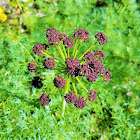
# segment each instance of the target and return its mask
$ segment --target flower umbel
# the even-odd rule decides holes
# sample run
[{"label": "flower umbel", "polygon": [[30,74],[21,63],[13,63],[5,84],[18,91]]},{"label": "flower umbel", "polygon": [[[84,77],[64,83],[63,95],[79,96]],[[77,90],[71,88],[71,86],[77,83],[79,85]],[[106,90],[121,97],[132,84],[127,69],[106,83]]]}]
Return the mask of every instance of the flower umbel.
[{"label": "flower umbel", "polygon": [[[41,64],[37,64],[34,60],[29,63],[28,70],[35,74],[35,72],[38,74],[39,71],[36,71],[36,69],[43,69],[47,72],[46,75],[51,74],[47,71],[51,70],[53,71],[53,75],[50,75],[44,79],[40,78],[39,76],[35,76],[33,80],[32,81],[32,85],[36,88],[40,89],[43,85],[42,80],[47,80],[53,77],[52,81],[54,85],[54,88],[49,92],[51,93],[57,88],[63,88],[64,93],[62,95],[63,97],[62,114],[64,114],[65,107],[65,103],[66,101],[69,105],[73,103],[76,108],[82,109],[86,106],[87,102],[93,102],[97,97],[97,92],[92,90],[88,90],[85,86],[88,85],[81,82],[83,82],[82,77],[83,79],[88,81],[90,86],[90,82],[94,82],[100,77],[107,83],[112,75],[111,74],[109,70],[104,68],[104,64],[100,62],[106,59],[103,51],[101,50],[92,51],[92,49],[98,41],[101,46],[104,44],[109,41],[108,40],[104,33],[100,32],[96,35],[95,36],[95,37],[97,41],[93,44],[92,45],[87,47],[88,49],[83,53],[79,55],[82,57],[77,58],[77,52],[82,52],[80,51],[79,51],[81,43],[86,43],[90,37],[90,33],[87,31],[83,29],[77,29],[73,32],[74,38],[74,40],[72,37],[68,37],[68,35],[64,33],[58,33],[56,29],[54,28],[50,28],[46,30],[46,36],[48,41],[48,45],[39,43],[34,46],[33,51],[37,56],[42,57],[41,59]],[[50,100],[49,97],[45,97],[45,93],[43,93],[39,99],[41,102],[42,106],[49,105]],[[79,99],[79,95],[78,92],[76,88],[78,82],[88,95],[86,97],[82,96]],[[53,51],[55,50],[59,52],[53,54],[57,55],[56,56],[52,56],[54,55],[49,53],[51,53],[49,49],[51,46],[56,47]],[[57,54],[59,53],[62,58],[60,60]],[[44,65],[44,68],[39,68],[40,65]],[[44,54],[47,58],[44,60]],[[73,90],[73,92],[70,91]],[[42,62],[43,59],[44,61]]]}]

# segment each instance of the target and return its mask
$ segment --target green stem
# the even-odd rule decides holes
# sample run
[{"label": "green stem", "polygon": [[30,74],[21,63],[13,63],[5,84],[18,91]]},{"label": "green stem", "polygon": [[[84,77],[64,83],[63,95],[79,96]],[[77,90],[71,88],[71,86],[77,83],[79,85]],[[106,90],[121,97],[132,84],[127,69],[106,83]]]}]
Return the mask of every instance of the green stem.
[{"label": "green stem", "polygon": [[63,46],[64,53],[67,59],[67,55],[66,50],[62,42],[62,48]]},{"label": "green stem", "polygon": [[77,91],[75,85],[73,78],[72,79],[72,84],[75,92],[78,97]]},{"label": "green stem", "polygon": [[61,46],[56,46],[56,47],[58,50],[63,60],[65,61],[65,57],[60,47]]},{"label": "green stem", "polygon": [[69,48],[67,49],[68,51],[68,57],[70,57]]},{"label": "green stem", "polygon": [[[77,51],[78,53],[81,46],[82,41],[80,41],[80,44],[79,44],[74,56],[75,59],[77,55]],[[79,46],[80,46],[80,47],[79,48]]]},{"label": "green stem", "polygon": [[[42,53],[51,58],[53,58],[53,57],[46,53],[42,51]],[[59,61],[55,59],[55,61],[59,63]]]},{"label": "green stem", "polygon": [[34,61],[35,61],[35,60],[28,51],[18,40],[17,41],[25,50]]},{"label": "green stem", "polygon": [[[68,94],[68,92],[70,81],[69,75],[67,73],[66,78],[66,83],[64,87],[64,96],[67,92]],[[64,117],[65,109],[65,105],[66,103],[63,95],[62,100],[62,117]]]},{"label": "green stem", "polygon": [[77,44],[78,40],[77,38],[74,48],[72,56],[73,55],[74,56],[75,51]]},{"label": "green stem", "polygon": [[81,82],[77,76],[76,78],[77,80],[80,84],[86,91],[87,93],[88,91]]},{"label": "green stem", "polygon": [[81,56],[78,60],[82,59],[82,58],[84,55],[85,54],[90,50],[91,50],[96,43],[94,44],[86,51],[85,52],[85,53],[81,55]]}]

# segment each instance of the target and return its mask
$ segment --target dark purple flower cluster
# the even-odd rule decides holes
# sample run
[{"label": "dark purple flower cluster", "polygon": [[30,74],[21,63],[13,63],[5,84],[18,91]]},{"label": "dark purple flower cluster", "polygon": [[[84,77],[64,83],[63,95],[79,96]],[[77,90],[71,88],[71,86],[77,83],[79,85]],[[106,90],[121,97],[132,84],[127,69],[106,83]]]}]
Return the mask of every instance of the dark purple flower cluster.
[{"label": "dark purple flower cluster", "polygon": [[66,58],[66,61],[68,73],[69,74],[72,76],[74,75],[77,76],[79,75],[80,65],[79,61],[80,60],[76,59],[69,57],[70,58]]},{"label": "dark purple flower cluster", "polygon": [[101,32],[100,32],[94,37],[98,40],[96,41],[99,41],[99,43],[101,46],[107,42],[108,42],[108,40],[105,34]]},{"label": "dark purple flower cluster", "polygon": [[77,99],[76,100],[74,104],[77,108],[83,109],[85,107],[86,103],[86,102],[83,96],[81,98]]},{"label": "dark purple flower cluster", "polygon": [[32,85],[36,88],[41,88],[43,85],[42,80],[43,79],[38,76],[34,77],[34,79],[32,81]]},{"label": "dark purple flower cluster", "polygon": [[48,39],[48,43],[51,45],[57,45],[58,46],[59,41],[60,43],[59,34],[58,32],[57,32],[55,28],[48,28],[50,29],[46,30],[46,36]]},{"label": "dark purple flower cluster", "polygon": [[88,101],[93,102],[97,97],[97,92],[95,90],[93,93],[93,90],[90,90],[89,93]]},{"label": "dark purple flower cluster", "polygon": [[76,92],[74,91],[75,92],[66,93],[66,95],[64,97],[66,102],[70,104],[75,103],[76,99],[77,99],[77,95],[73,94]]},{"label": "dark purple flower cluster", "polygon": [[86,102],[83,96],[81,98],[77,98],[77,95],[73,93],[75,93],[75,91],[72,92],[68,93],[66,93],[66,95],[64,97],[66,102],[70,104],[74,103],[74,105],[78,108],[84,109],[83,108],[85,107],[86,103]]},{"label": "dark purple flower cluster", "polygon": [[64,78],[59,75],[56,75],[58,76],[54,78],[53,82],[54,84],[57,88],[62,87],[65,85],[66,81]]},{"label": "dark purple flower cluster", "polygon": [[34,45],[33,50],[33,52],[36,54],[34,55],[43,56],[42,51],[46,50],[47,49],[48,51],[49,47],[47,44],[43,44],[37,43],[39,44]]},{"label": "dark purple flower cluster", "polygon": [[49,102],[52,100],[48,98],[50,97],[45,97],[45,93],[44,93],[40,96],[39,100],[40,100],[42,105],[45,106],[45,105],[49,105]]},{"label": "dark purple flower cluster", "polygon": [[107,83],[110,78],[111,76],[112,78],[112,76],[109,70],[108,69],[104,69],[103,73],[103,77],[101,78],[105,79],[104,83],[105,81]]},{"label": "dark purple flower cluster", "polygon": [[54,58],[47,58],[45,59],[43,64],[45,68],[50,69],[54,69],[54,68],[56,64],[54,60]]},{"label": "dark purple flower cluster", "polygon": [[96,50],[98,51],[94,51],[94,56],[97,56],[97,59],[101,61],[101,60],[105,60],[104,54],[102,50]]},{"label": "dark purple flower cluster", "polygon": [[60,41],[66,38],[68,36],[66,34],[62,33],[60,33],[59,36]]},{"label": "dark purple flower cluster", "polygon": [[59,34],[56,30],[55,28],[48,28],[50,29],[46,30],[46,37],[48,38],[48,42],[50,45],[54,45],[58,46],[58,44],[61,40],[65,39],[67,35],[63,33],[61,33]]},{"label": "dark purple flower cluster", "polygon": [[98,77],[98,74],[96,72],[95,73],[93,69],[91,73],[88,77],[87,80],[90,82],[95,82]]},{"label": "dark purple flower cluster", "polygon": [[79,76],[83,77],[87,77],[90,76],[92,70],[87,64],[83,64],[82,63],[81,68],[79,72]]},{"label": "dark purple flower cluster", "polygon": [[77,30],[73,32],[74,36],[74,39],[76,37],[81,40],[84,40],[84,42],[87,42],[88,38],[89,40],[90,33],[83,29],[78,29],[80,30],[76,29]]},{"label": "dark purple flower cluster", "polygon": [[[98,77],[98,75],[104,73],[103,76],[104,79],[105,77],[107,82],[108,80],[111,76],[111,75],[110,73],[106,74],[105,71],[106,71],[104,67],[104,64],[99,62],[99,61],[103,59],[103,60],[105,59],[104,56],[103,52],[100,50],[98,51],[96,51],[92,53],[93,52],[88,52],[83,56],[87,59],[83,59],[86,60],[86,65],[84,66],[89,67],[90,67],[91,72],[88,76],[87,80],[90,82],[95,82]],[[93,56],[97,54],[99,54],[99,57],[98,55],[97,59],[100,59],[98,60],[97,61],[95,56]],[[107,75],[109,76],[106,76]]]},{"label": "dark purple flower cluster", "polygon": [[63,46],[64,44],[66,49],[74,46],[74,40],[71,39],[73,38],[66,37],[63,41]]},{"label": "dark purple flower cluster", "polygon": [[33,73],[37,72],[36,71],[37,63],[35,61],[31,61],[28,66],[28,70],[32,72]]}]

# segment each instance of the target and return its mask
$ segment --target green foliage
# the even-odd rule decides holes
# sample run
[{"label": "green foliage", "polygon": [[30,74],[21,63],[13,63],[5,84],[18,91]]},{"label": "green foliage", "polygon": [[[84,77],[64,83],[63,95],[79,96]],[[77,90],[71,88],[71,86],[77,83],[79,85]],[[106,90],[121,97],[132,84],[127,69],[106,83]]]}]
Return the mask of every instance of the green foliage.
[{"label": "green foliage", "polygon": [[[34,2],[29,0],[27,3],[19,2],[22,9],[22,24],[26,25],[28,32],[21,33],[22,27],[11,28],[10,23],[6,22],[4,26],[0,26],[0,32],[1,36],[0,43],[0,111],[0,139],[6,140],[9,139],[38,139],[42,140],[55,139],[83,139],[97,139],[136,140],[140,140],[139,123],[139,110],[140,76],[139,65],[140,61],[139,48],[138,48],[140,32],[139,21],[140,23],[137,3],[133,0],[123,0],[119,2],[110,0],[106,1],[106,7],[104,6],[97,7],[96,2],[99,0],[64,0],[60,1],[48,0],[48,2],[37,0]],[[81,110],[76,108],[72,105],[66,104],[65,118],[62,118],[61,113],[63,91],[59,89],[55,89],[50,95],[49,93],[54,86],[51,79],[44,81],[44,87],[41,89],[36,89],[31,85],[31,81],[35,75],[30,73],[27,68],[29,62],[33,60],[33,57],[37,62],[39,58],[35,56],[32,51],[33,46],[38,43],[45,43],[45,30],[52,27],[56,28],[60,32],[67,33],[69,37],[73,37],[72,32],[76,29],[82,28],[90,32],[91,36],[85,46],[83,44],[78,57],[84,52],[85,48],[88,48],[93,41],[94,35],[101,31],[105,33],[108,38],[109,42],[102,46],[98,45],[92,50],[102,49],[105,55],[105,68],[109,69],[112,75],[111,79],[108,83],[104,83],[101,79],[94,83],[89,83],[83,80],[86,84],[84,86],[89,89],[94,89],[97,93],[98,99],[91,103],[87,104],[85,108]],[[47,93],[51,99],[50,105],[43,108],[38,100],[43,91]],[[81,88],[80,84],[77,84],[78,94],[86,96],[84,89]],[[50,74],[46,69],[45,74],[47,75],[40,74],[41,77],[52,75],[53,71]],[[8,4],[13,7],[16,3],[16,1],[12,1]],[[47,14],[45,17],[38,17],[39,13]],[[55,56],[54,51],[53,47],[50,53]],[[38,5],[38,8],[35,8],[34,4]],[[17,42],[19,41],[24,47],[23,47]],[[28,4],[33,5],[29,8]],[[27,50],[32,56],[28,55]]]}]

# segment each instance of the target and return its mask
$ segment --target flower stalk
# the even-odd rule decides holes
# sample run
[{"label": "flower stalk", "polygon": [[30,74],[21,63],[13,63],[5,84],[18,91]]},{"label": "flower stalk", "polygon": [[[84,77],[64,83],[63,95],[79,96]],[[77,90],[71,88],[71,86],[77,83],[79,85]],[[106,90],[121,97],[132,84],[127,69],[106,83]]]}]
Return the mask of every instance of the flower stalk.
[{"label": "flower stalk", "polygon": [[[70,81],[70,79],[67,73],[66,78],[66,83],[64,87],[64,96],[67,92],[68,93]],[[63,96],[62,98],[62,117],[64,117],[65,109],[65,105],[66,103]]]}]

